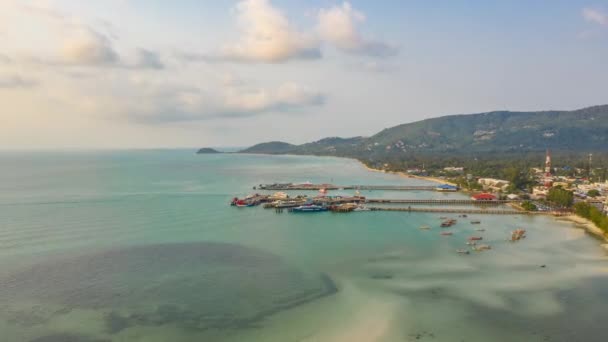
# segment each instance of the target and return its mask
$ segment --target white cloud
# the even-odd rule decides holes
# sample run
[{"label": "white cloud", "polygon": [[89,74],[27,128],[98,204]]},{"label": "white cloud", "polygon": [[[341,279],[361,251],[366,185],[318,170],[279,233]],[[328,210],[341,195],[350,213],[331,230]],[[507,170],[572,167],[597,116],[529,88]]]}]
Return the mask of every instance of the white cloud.
[{"label": "white cloud", "polygon": [[384,42],[364,37],[358,30],[357,25],[366,20],[364,14],[358,11],[351,6],[349,2],[345,2],[340,6],[335,6],[328,9],[321,9],[318,13],[318,31],[323,40],[328,42],[344,52],[379,57],[385,57],[397,54],[398,50],[396,47]]},{"label": "white cloud", "polygon": [[290,23],[287,17],[278,9],[272,6],[269,0],[243,0],[236,5],[236,14],[241,36],[236,42],[224,45],[218,55],[189,55],[195,59],[200,59],[211,61],[254,62],[269,63],[278,63],[293,59],[313,59],[321,57],[317,39],[312,35],[297,31]]},{"label": "white cloud", "polygon": [[[135,62],[126,62],[115,49],[114,42],[117,38],[113,28],[108,22],[101,20],[91,20],[102,24],[93,26],[90,21],[65,13],[48,2],[21,2],[13,0],[0,0],[0,22],[6,38],[21,50],[17,57],[15,48],[10,52],[10,44],[5,51],[14,55],[0,56],[0,64],[4,59],[21,62],[32,62],[57,67],[75,66],[84,67],[109,67],[161,69],[163,66],[158,53],[145,49],[135,49]],[[27,46],[27,51],[20,47]]]},{"label": "white cloud", "polygon": [[61,62],[73,65],[111,65],[119,62],[118,54],[115,52],[109,39],[103,35],[91,29],[80,27],[68,38],[64,41],[61,50]]},{"label": "white cloud", "polygon": [[582,13],[583,18],[587,21],[590,22],[604,26],[608,26],[608,13],[605,12],[599,9],[597,9],[586,7],[588,8],[583,8]]},{"label": "white cloud", "polygon": [[0,64],[8,64],[12,63],[12,59],[5,55],[1,54],[0,55]]},{"label": "white cloud", "polygon": [[206,90],[194,87],[185,87],[161,85],[137,85],[137,87],[144,87],[142,98],[121,109],[121,112],[135,121],[146,123],[161,123],[185,121],[195,121],[222,118],[233,118],[248,117],[277,112],[288,112],[323,104],[324,96],[320,93],[298,85],[294,83],[285,83],[275,88],[247,88],[239,86],[225,86],[218,91]]},{"label": "white cloud", "polygon": [[162,69],[165,67],[158,53],[147,49],[141,48],[137,50],[137,60],[134,66],[136,68]]},{"label": "white cloud", "polygon": [[31,79],[27,79],[22,77],[18,75],[0,75],[0,89],[13,88],[29,88],[37,85],[37,82]]}]

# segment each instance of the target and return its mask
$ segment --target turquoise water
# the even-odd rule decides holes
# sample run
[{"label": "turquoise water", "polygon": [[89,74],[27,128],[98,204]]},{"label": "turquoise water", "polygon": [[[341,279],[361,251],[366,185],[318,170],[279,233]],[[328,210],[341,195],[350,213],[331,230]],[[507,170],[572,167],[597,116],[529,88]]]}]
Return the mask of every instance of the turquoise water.
[{"label": "turquoise water", "polygon": [[[255,208],[234,208],[227,205],[232,196],[251,194],[253,185],[274,182],[330,182],[338,184],[430,184],[424,181],[368,171],[355,161],[335,158],[241,155],[196,155],[188,150],[109,152],[3,152],[0,156],[0,326],[2,341],[460,341],[603,341],[602,323],[608,315],[608,270],[606,256],[599,243],[571,224],[544,217],[472,215],[452,228],[453,237],[440,237],[439,214],[380,212],[293,214]],[[460,198],[465,195],[428,192],[365,191],[363,196],[391,198]],[[481,235],[493,250],[464,256],[455,253],[470,235]],[[527,229],[529,238],[517,243],[505,242],[510,231],[518,227]],[[427,232],[417,229],[423,223],[434,227]],[[483,222],[478,226],[467,223],[474,218]]]}]

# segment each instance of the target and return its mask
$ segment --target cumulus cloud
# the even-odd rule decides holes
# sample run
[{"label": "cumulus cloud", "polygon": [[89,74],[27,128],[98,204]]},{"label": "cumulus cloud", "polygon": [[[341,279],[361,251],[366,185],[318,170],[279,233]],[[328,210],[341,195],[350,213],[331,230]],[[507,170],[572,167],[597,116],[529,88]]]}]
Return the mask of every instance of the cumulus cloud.
[{"label": "cumulus cloud", "polygon": [[319,34],[323,39],[342,51],[349,53],[365,55],[377,57],[385,57],[392,56],[398,53],[398,49],[390,44],[381,41],[368,38],[362,35],[359,31],[357,25],[366,21],[364,14],[354,9],[349,2],[345,2],[340,6],[336,6],[326,9],[321,9],[318,13],[318,30]]},{"label": "cumulus cloud", "polygon": [[248,117],[276,112],[284,112],[297,111],[307,107],[320,105],[324,103],[324,96],[320,93],[293,83],[285,83],[275,88],[258,88],[226,87],[217,93],[193,87],[180,87],[161,85],[153,86],[144,91],[146,100],[134,102],[127,108],[122,109],[132,120],[143,123],[159,123],[189,121],[196,121],[223,118],[237,118]]},{"label": "cumulus cloud", "polygon": [[8,64],[12,63],[12,59],[5,55],[1,54],[0,55],[0,64]]},{"label": "cumulus cloud", "polygon": [[[111,24],[102,20],[92,21],[102,24],[95,25],[85,19],[65,13],[54,6],[49,2],[23,2],[12,0],[0,1],[0,22],[5,26],[4,30],[9,40],[22,42],[24,46],[29,46],[32,51],[21,51],[26,55],[11,59],[15,61],[33,62],[58,67],[74,66],[85,67],[112,67],[162,69],[163,65],[157,52],[146,49],[138,49],[134,51],[135,61],[126,62],[115,49],[116,32]],[[0,64],[4,60],[0,54]]]},{"label": "cumulus cloud", "polygon": [[162,69],[165,67],[161,60],[159,53],[145,49],[141,48],[137,50],[137,60],[134,66],[136,68]]},{"label": "cumulus cloud", "polygon": [[91,29],[85,28],[80,28],[64,41],[61,51],[61,62],[74,65],[109,65],[118,63],[119,59],[118,55],[114,50],[110,41],[107,37]]},{"label": "cumulus cloud", "polygon": [[0,75],[0,89],[15,88],[29,88],[37,85],[37,82],[31,79],[25,79],[18,75]]},{"label": "cumulus cloud", "polygon": [[225,44],[217,55],[189,55],[191,60],[219,61],[247,62],[278,63],[293,59],[313,59],[321,57],[318,41],[314,36],[297,31],[282,12],[271,4],[269,0],[244,0],[236,5],[236,14],[241,36],[236,42]]},{"label": "cumulus cloud", "polygon": [[608,13],[599,9],[596,9],[587,7],[582,10],[582,14],[584,19],[589,22],[590,22],[604,26],[608,26]]}]

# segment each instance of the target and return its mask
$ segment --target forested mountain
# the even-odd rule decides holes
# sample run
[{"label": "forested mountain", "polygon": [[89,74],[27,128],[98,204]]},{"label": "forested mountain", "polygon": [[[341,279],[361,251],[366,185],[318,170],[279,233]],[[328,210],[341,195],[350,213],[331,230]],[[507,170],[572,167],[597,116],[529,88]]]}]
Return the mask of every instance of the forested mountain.
[{"label": "forested mountain", "polygon": [[242,151],[243,153],[306,154],[344,156],[368,159],[395,159],[399,157],[433,155],[485,155],[495,153],[503,153],[507,154],[537,152],[549,149],[554,151],[579,152],[608,151],[608,104],[570,111],[511,112],[507,110],[476,114],[444,116],[401,125],[386,129],[370,137],[338,138],[326,138],[315,142],[299,145],[277,142],[258,144]]}]

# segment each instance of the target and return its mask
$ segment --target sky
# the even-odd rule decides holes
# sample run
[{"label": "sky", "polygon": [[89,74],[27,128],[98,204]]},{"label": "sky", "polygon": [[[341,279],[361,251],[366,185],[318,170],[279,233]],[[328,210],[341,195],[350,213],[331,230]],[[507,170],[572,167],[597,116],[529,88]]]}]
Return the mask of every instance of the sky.
[{"label": "sky", "polygon": [[440,0],[434,1],[376,0],[244,0],[240,1],[156,0],[0,0],[0,149],[71,149],[160,148],[242,146],[273,140],[302,143],[330,136],[368,136],[390,126],[443,115],[506,110],[568,110],[608,103],[608,0],[512,0],[508,1]]}]

